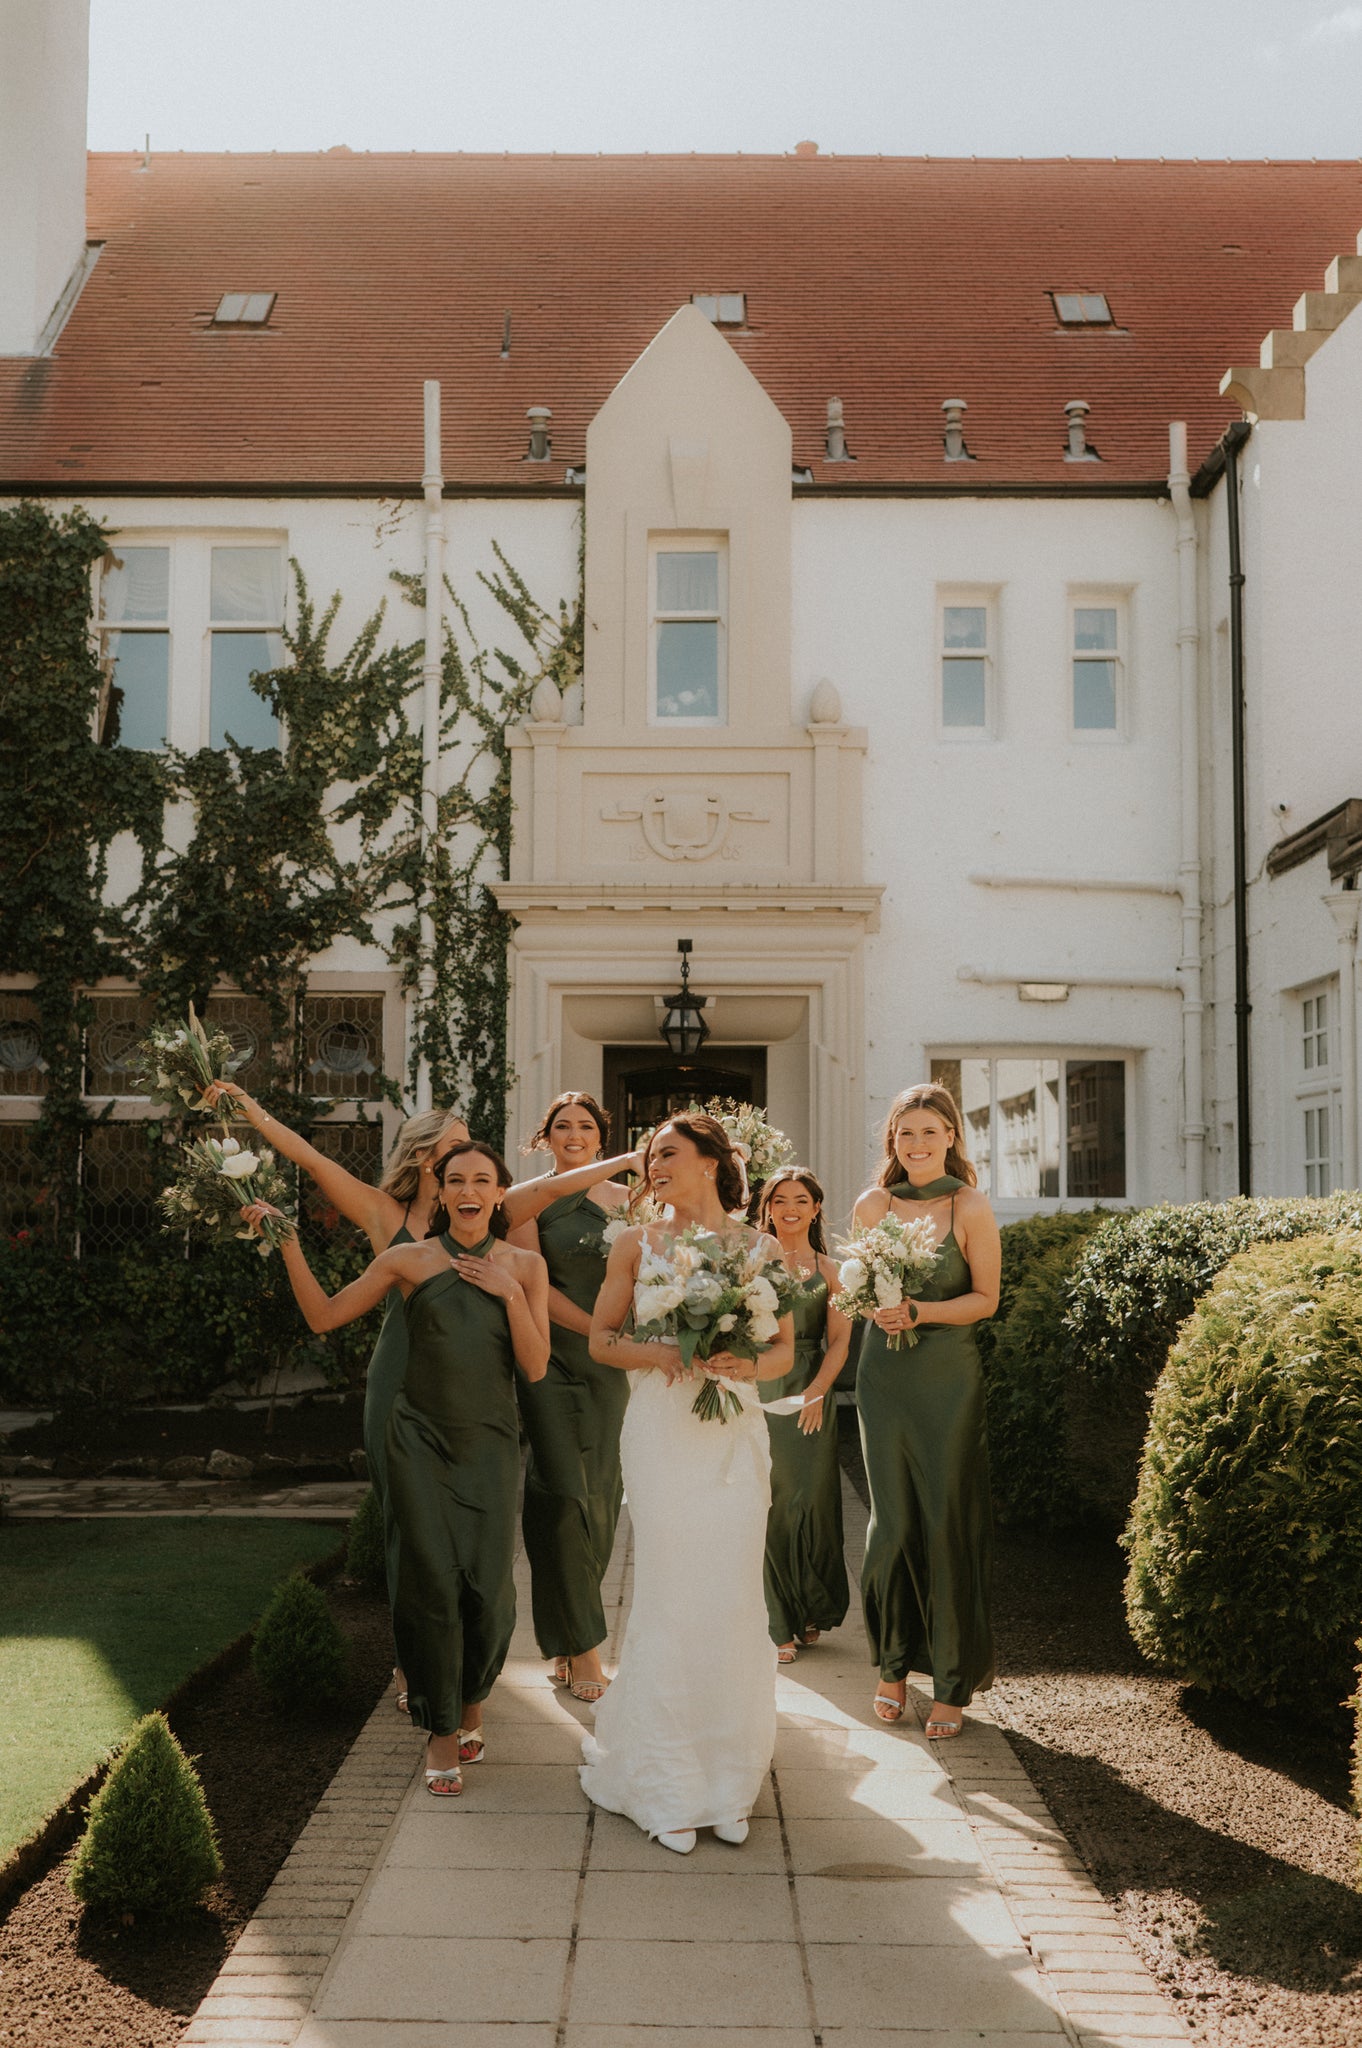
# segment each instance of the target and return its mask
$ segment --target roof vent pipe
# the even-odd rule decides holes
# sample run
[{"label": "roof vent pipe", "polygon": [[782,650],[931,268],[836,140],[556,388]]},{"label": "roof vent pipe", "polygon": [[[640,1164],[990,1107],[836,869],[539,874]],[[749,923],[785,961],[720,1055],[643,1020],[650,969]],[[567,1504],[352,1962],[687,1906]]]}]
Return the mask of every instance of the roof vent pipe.
[{"label": "roof vent pipe", "polygon": [[834,397],[827,401],[827,418],[825,438],[825,459],[830,462],[842,462],[850,460],[845,440],[843,405],[840,398]]},{"label": "roof vent pipe", "polygon": [[551,408],[543,406],[528,407],[526,416],[530,423],[530,436],[527,460],[535,462],[548,462],[551,458],[551,447],[550,422],[552,418]]},{"label": "roof vent pipe", "polygon": [[963,416],[967,409],[967,402],[957,398],[950,398],[942,402],[942,410],[945,417],[944,446],[944,460],[949,461],[969,461],[974,459],[965,446]]},{"label": "roof vent pipe", "polygon": [[1094,462],[1101,459],[1095,450],[1087,445],[1085,424],[1090,408],[1086,401],[1074,400],[1066,402],[1064,409],[1068,422],[1068,437],[1064,460],[1071,463],[1082,462]]}]

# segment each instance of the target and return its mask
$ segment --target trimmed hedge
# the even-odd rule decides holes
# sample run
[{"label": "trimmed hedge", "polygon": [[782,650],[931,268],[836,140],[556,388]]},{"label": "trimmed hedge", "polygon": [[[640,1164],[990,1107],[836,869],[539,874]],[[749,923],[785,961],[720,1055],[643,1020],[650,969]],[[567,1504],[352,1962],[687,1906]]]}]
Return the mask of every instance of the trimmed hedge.
[{"label": "trimmed hedge", "polygon": [[[366,1318],[320,1340],[307,1331],[278,1257],[262,1261],[245,1243],[198,1249],[186,1259],[182,1244],[158,1235],[118,1256],[64,1257],[36,1239],[0,1241],[0,1400],[19,1406],[62,1407],[76,1402],[112,1409],[139,1398],[196,1399],[233,1378],[252,1385],[272,1373],[276,1364],[312,1359],[337,1386],[357,1380],[372,1348],[376,1327]],[[339,1234],[308,1250],[313,1269],[326,1291],[333,1292],[363,1270],[372,1254]]]},{"label": "trimmed hedge", "polygon": [[1158,1384],[1128,1543],[1127,1610],[1134,1639],[1144,1654],[1188,1683],[1321,1719],[1335,1718],[1353,1683],[1357,1618],[1362,1606],[1362,1232],[1345,1231],[1255,1247],[1234,1257],[1192,1313]]},{"label": "trimmed hedge", "polygon": [[1073,1484],[1065,1453],[1065,1417],[1071,1372],[1064,1336],[1067,1280],[1091,1233],[1105,1220],[1102,1210],[1037,1215],[1007,1225],[1000,1231],[1003,1256],[999,1308],[993,1319],[976,1327],[985,1376],[993,1497],[1000,1520],[1060,1525],[1075,1518]]},{"label": "trimmed hedge", "polygon": [[348,1527],[345,1569],[350,1578],[374,1591],[387,1591],[384,1519],[377,1491],[370,1485],[352,1515]]},{"label": "trimmed hedge", "polygon": [[1124,1527],[1135,1494],[1152,1395],[1180,1327],[1227,1261],[1255,1243],[1292,1241],[1310,1233],[1362,1228],[1362,1196],[1354,1192],[1319,1198],[1237,1198],[1225,1202],[1170,1205],[1110,1216],[1086,1243],[1069,1282],[1064,1342],[1071,1367],[1066,1427],[1067,1451],[1077,1499],[1085,1513],[1113,1529]]},{"label": "trimmed hedge", "polygon": [[253,1668],[272,1705],[281,1712],[307,1714],[326,1710],[337,1702],[345,1682],[347,1652],[344,1639],[320,1587],[297,1571],[280,1583],[256,1626],[251,1654]]},{"label": "trimmed hedge", "polygon": [[113,1765],[109,1777],[91,1804],[86,1829],[69,1874],[70,1889],[84,1905],[122,1914],[179,1912],[194,1906],[223,1871],[215,1830],[197,1772],[170,1729],[164,1715],[155,1711],[137,1723]]}]

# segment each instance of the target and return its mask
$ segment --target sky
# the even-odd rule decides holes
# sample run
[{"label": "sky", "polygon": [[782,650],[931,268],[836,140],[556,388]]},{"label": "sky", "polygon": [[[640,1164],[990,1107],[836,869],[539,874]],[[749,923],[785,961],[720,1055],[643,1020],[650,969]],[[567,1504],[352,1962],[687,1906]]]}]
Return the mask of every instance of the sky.
[{"label": "sky", "polygon": [[92,0],[89,132],[92,149],[134,149],[149,132],[153,150],[317,150],[344,143],[357,150],[780,153],[811,139],[826,153],[991,156],[1362,157],[1362,5],[1326,0],[811,0],[287,0]]}]

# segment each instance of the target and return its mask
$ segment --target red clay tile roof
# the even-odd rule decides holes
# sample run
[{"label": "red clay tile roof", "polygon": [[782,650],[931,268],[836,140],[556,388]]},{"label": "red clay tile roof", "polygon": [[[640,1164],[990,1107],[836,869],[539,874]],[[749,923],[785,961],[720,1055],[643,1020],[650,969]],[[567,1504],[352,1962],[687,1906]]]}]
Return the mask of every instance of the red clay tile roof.
[{"label": "red clay tile roof", "polygon": [[[420,483],[422,378],[443,380],[447,483],[540,492],[583,458],[586,423],[654,334],[694,290],[744,290],[750,327],[731,341],[793,426],[796,462],[812,466],[817,487],[1064,487],[1100,490],[1157,483],[1167,469],[1167,421],[1188,420],[1194,467],[1237,411],[1217,395],[1223,369],[1247,360],[1362,227],[1362,170],[1357,163],[1193,163],[826,158],[311,155],[168,155],[142,173],[132,157],[90,158],[89,233],[105,250],[50,361],[0,361],[0,484],[63,488],[408,490]],[[1048,292],[1069,287],[1106,292],[1120,331],[1059,331]],[[278,291],[267,330],[211,329],[211,313],[225,290]],[[1064,465],[1064,402],[1084,398],[1100,465]],[[942,399],[966,398],[969,468],[942,462]],[[853,465],[822,463],[826,399],[842,397]],[[527,466],[527,406],[553,408],[553,463]],[[513,323],[509,361],[500,358],[505,313]]]}]

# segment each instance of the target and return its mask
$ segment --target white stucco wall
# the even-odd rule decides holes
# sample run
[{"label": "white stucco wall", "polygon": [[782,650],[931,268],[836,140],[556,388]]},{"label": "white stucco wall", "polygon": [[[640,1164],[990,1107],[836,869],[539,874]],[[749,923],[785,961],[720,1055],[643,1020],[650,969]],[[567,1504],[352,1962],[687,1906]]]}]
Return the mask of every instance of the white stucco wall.
[{"label": "white stucco wall", "polygon": [[[1326,340],[1307,365],[1304,421],[1259,421],[1242,455],[1241,520],[1245,582],[1246,808],[1251,1002],[1250,1059],[1255,1193],[1303,1192],[1299,990],[1339,973],[1335,920],[1321,899],[1335,887],[1323,852],[1276,878],[1264,866],[1270,848],[1348,798],[1362,795],[1362,654],[1356,634],[1356,595],[1362,584],[1362,322],[1354,313]],[[1202,667],[1210,737],[1204,805],[1210,873],[1206,899],[1215,906],[1208,937],[1214,984],[1213,1042],[1217,1123],[1222,1135],[1219,1190],[1234,1188],[1234,1077],[1230,694],[1225,484],[1220,483],[1208,500],[1204,557],[1208,642]]]}]

